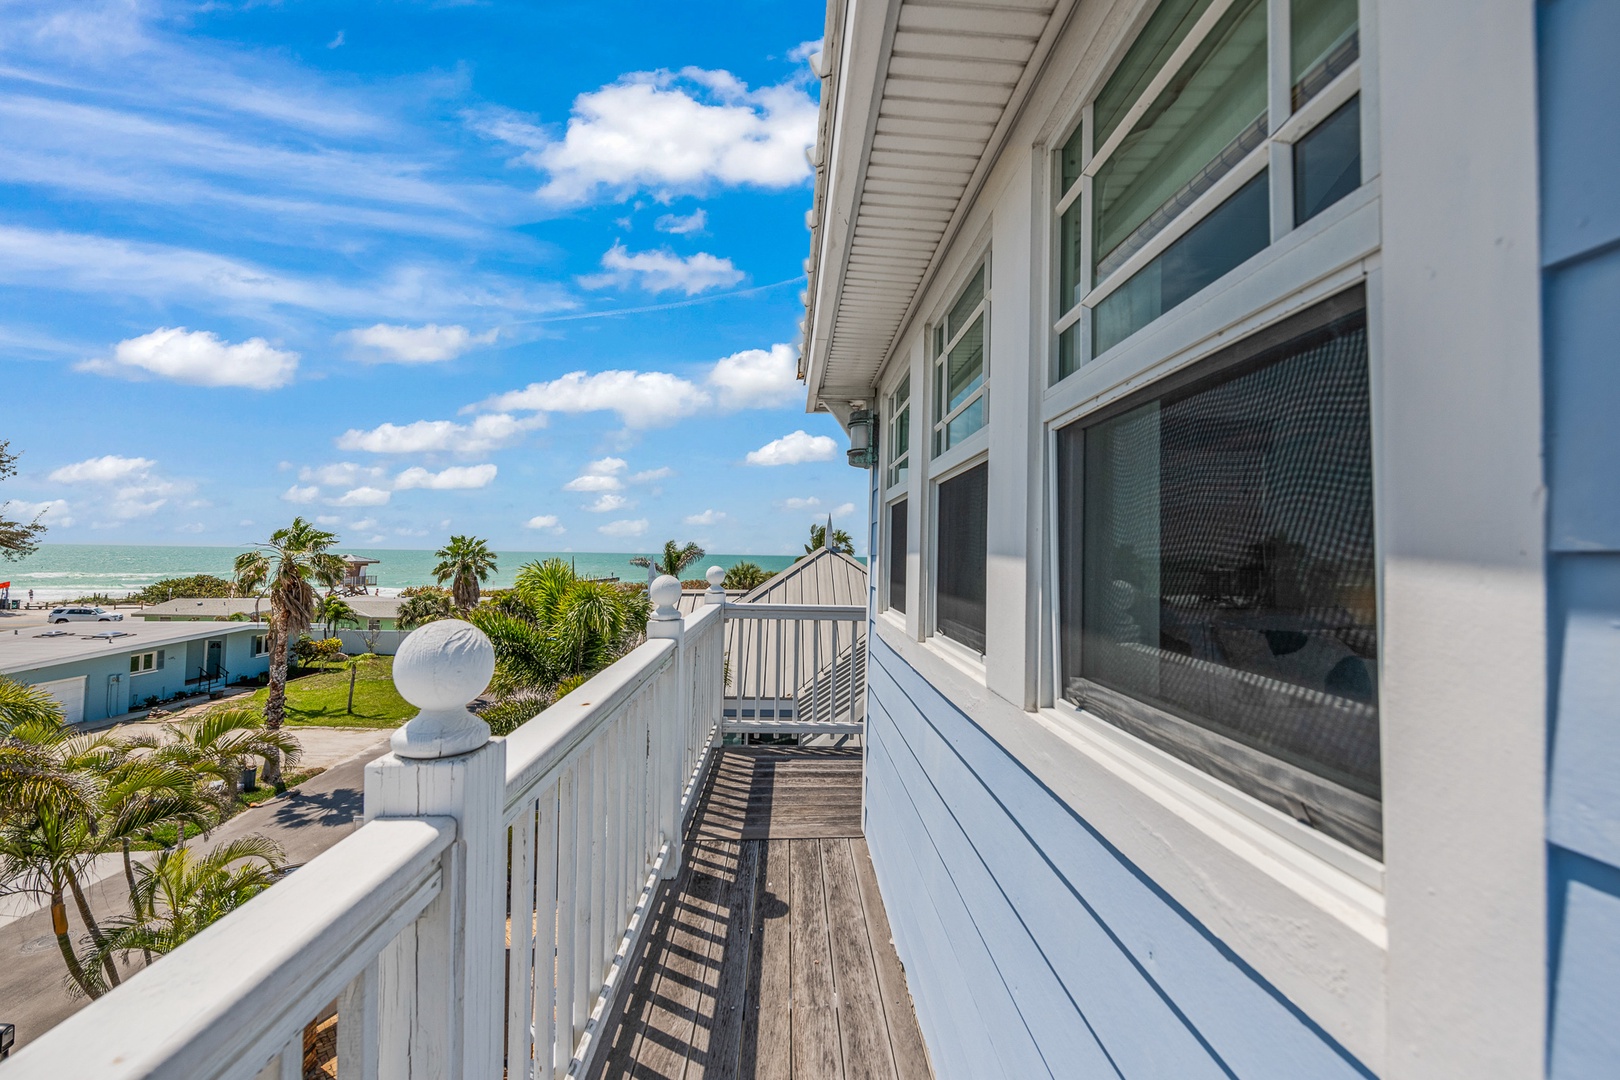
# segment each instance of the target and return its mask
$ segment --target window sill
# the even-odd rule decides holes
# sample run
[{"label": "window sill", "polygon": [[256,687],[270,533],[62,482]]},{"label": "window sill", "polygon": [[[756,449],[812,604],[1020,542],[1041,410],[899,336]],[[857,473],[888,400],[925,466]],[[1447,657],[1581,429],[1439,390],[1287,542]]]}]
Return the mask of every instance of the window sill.
[{"label": "window sill", "polygon": [[927,638],[925,643],[928,648],[961,672],[980,683],[985,683],[986,677],[983,654],[957,642],[936,631]]},{"label": "window sill", "polygon": [[962,442],[940,454],[929,463],[928,480],[936,482],[946,478],[951,473],[960,471],[975,458],[984,453],[988,445],[988,423],[968,437]]}]

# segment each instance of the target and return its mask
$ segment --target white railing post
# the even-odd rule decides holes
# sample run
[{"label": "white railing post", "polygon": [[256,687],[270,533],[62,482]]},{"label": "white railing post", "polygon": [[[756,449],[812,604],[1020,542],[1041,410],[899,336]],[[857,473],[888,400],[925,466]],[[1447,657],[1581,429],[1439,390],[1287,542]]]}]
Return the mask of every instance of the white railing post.
[{"label": "white railing post", "polygon": [[[687,718],[684,714],[689,704],[685,684],[684,620],[677,607],[681,591],[679,579],[669,575],[661,575],[649,586],[649,597],[654,607],[648,623],[647,635],[649,639],[671,639],[675,644],[675,696],[672,715],[654,717],[654,722],[662,728],[666,747],[669,740],[684,740]],[[665,879],[674,878],[680,870],[682,845],[679,797],[686,779],[682,772],[683,755],[677,752],[664,755],[664,760],[655,762],[655,767],[667,771],[666,786],[660,786],[670,794],[661,799],[658,809],[661,842],[669,845],[670,852],[662,873]]]},{"label": "white railing post", "polygon": [[440,896],[380,955],[376,989],[379,1075],[411,1080],[483,1080],[501,1075],[505,937],[506,831],[503,824],[505,789],[505,743],[491,740],[487,725],[465,708],[486,687],[495,665],[492,645],[476,627],[458,620],[444,620],[421,627],[407,638],[394,660],[393,677],[400,694],[421,711],[392,737],[392,752],[366,766],[365,819],[447,816],[457,820],[456,839],[445,855]]},{"label": "white railing post", "polygon": [[724,604],[726,599],[723,584],[726,572],[717,566],[712,566],[707,571],[705,576],[710,586],[705,593],[706,603],[710,605]]}]

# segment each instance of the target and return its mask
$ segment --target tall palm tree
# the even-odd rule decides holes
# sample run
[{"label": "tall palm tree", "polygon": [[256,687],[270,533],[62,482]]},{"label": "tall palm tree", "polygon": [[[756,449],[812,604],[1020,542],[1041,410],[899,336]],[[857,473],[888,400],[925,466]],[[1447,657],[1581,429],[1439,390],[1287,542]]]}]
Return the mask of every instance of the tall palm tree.
[{"label": "tall palm tree", "polygon": [[350,623],[358,626],[359,620],[358,614],[344,598],[332,595],[319,599],[314,618],[325,625],[327,638],[333,636],[334,627],[346,623]]},{"label": "tall palm tree", "polygon": [[[235,568],[237,579],[268,582],[270,603],[269,651],[270,655],[269,690],[264,712],[266,727],[276,732],[284,723],[288,643],[311,628],[317,596],[315,584],[333,586],[343,578],[343,561],[329,550],[336,544],[335,534],[319,529],[299,516],[289,526],[273,533],[267,543],[237,557]],[[273,760],[266,763],[265,779],[272,784],[280,780],[280,762]]]},{"label": "tall palm tree", "polygon": [[453,535],[447,545],[435,553],[439,561],[433,570],[436,581],[442,585],[449,581],[454,604],[460,611],[470,611],[479,603],[480,586],[497,568],[497,555],[488,548],[486,541],[473,536]]},{"label": "tall palm tree", "polygon": [[449,594],[441,589],[433,588],[420,590],[405,598],[398,609],[397,618],[400,628],[408,631],[433,621],[454,617],[455,611]]},{"label": "tall palm tree", "polygon": [[682,571],[705,555],[705,550],[693,541],[681,547],[675,540],[667,540],[661,555],[650,557],[639,556],[629,560],[631,565],[654,570],[661,574],[679,577]]}]

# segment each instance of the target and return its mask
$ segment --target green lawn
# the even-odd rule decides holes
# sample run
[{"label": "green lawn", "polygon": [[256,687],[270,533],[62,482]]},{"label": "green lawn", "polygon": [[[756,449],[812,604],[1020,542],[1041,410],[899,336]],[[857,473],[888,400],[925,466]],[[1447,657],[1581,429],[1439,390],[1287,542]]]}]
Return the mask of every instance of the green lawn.
[{"label": "green lawn", "polygon": [[[391,728],[399,726],[416,713],[416,709],[397,694],[391,678],[392,656],[384,656],[360,669],[355,689],[353,714],[346,712],[349,683],[349,671],[337,668],[288,680],[286,718],[288,726],[315,726]],[[268,688],[260,688],[250,699],[252,704],[262,708],[268,695]]]}]

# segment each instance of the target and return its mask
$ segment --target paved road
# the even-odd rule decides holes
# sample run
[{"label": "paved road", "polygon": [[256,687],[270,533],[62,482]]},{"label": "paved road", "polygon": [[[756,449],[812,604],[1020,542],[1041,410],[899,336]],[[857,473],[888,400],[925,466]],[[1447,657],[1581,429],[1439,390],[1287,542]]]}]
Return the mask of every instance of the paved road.
[{"label": "paved road", "polygon": [[[271,836],[281,844],[291,865],[304,864],[357,828],[362,809],[364,765],[387,750],[387,732],[379,732],[377,741],[363,752],[317,776],[288,796],[244,812],[214,831],[207,843],[212,846],[253,832]],[[0,928],[0,1022],[15,1023],[18,1047],[35,1038],[87,1004],[65,990],[66,968],[51,930],[48,910],[40,910]],[[127,910],[127,890],[121,873],[93,885],[87,894],[97,914],[120,914]],[[75,939],[84,933],[75,913],[71,918]]]}]

